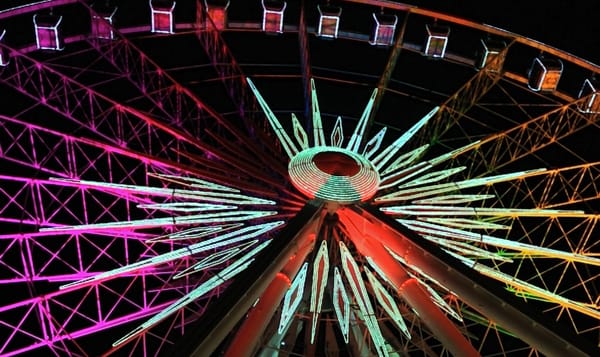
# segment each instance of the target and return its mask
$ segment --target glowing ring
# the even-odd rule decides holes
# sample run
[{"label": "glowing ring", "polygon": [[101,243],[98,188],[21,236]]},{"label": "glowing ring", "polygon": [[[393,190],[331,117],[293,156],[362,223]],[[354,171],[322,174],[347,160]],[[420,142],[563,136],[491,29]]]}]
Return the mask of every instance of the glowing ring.
[{"label": "glowing ring", "polygon": [[[354,203],[368,200],[376,193],[380,182],[379,174],[370,161],[355,152],[342,148],[326,146],[328,147],[315,147],[306,149],[300,152],[292,158],[288,166],[288,171],[293,185],[300,191],[309,197],[345,204]],[[352,174],[335,174],[323,169],[323,165],[318,164],[317,156],[325,153],[333,157],[338,156],[342,163],[353,159],[352,168],[346,170]]]}]

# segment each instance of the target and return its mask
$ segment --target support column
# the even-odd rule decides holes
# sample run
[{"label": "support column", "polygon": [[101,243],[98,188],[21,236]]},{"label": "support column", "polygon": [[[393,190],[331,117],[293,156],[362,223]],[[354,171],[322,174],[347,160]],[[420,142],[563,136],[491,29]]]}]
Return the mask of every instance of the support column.
[{"label": "support column", "polygon": [[171,352],[172,355],[185,356],[204,356],[211,355],[231,332],[236,325],[268,287],[270,283],[285,266],[289,258],[303,249],[312,235],[309,233],[316,233],[321,225],[323,213],[323,204],[319,201],[309,201],[286,225],[272,241],[254,260],[244,271],[239,274],[227,289],[227,293],[217,300],[214,305],[209,307],[202,317],[191,325],[186,334],[179,343],[175,345]]},{"label": "support column", "polygon": [[[370,239],[353,226],[353,222],[357,221],[345,210],[340,215],[340,219],[350,231],[354,230],[350,237],[361,254],[371,257],[396,289],[400,297],[410,305],[417,313],[421,321],[430,329],[433,334],[454,356],[473,357],[480,355],[452,321],[436,306],[431,297],[420,285],[418,280],[408,275],[404,268],[387,252],[383,245],[375,240]],[[377,234],[377,230],[372,233]]]},{"label": "support column", "polygon": [[282,271],[275,276],[257,303],[248,314],[244,322],[237,332],[235,337],[229,346],[224,356],[227,357],[248,357],[253,355],[260,338],[271,320],[289,288],[292,281],[300,269],[308,254],[313,249],[315,240],[314,235],[311,237],[304,237],[306,245],[299,250],[296,254],[290,257],[288,262]]},{"label": "support column", "polygon": [[494,280],[475,273],[468,267],[436,246],[374,208],[360,208],[355,206],[350,208],[344,208],[344,214],[348,215],[350,223],[360,231],[365,239],[376,241],[405,260],[410,265],[421,270],[457,295],[463,301],[478,311],[491,321],[506,329],[545,355],[560,356],[582,356],[597,355],[598,349],[586,341],[554,324],[538,312],[532,310],[521,300],[506,291]]}]

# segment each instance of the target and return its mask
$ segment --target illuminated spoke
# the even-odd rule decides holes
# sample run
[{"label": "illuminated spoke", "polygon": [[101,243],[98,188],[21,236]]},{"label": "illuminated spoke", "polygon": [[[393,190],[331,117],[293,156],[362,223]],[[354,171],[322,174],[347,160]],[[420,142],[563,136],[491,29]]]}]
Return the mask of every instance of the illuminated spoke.
[{"label": "illuminated spoke", "polygon": [[[389,160],[393,158],[398,152],[438,111],[440,107],[435,107],[426,115],[396,140],[393,144],[389,146],[383,151],[376,156],[373,160],[374,165],[385,174],[388,172],[389,168],[386,169],[385,166]],[[425,148],[428,146],[421,146]],[[394,164],[389,166],[395,166]]]},{"label": "illuminated spoke", "polygon": [[318,99],[315,86],[314,79],[310,79],[311,94],[312,116],[313,129],[314,147],[324,146],[326,145],[323,128],[322,124],[321,115],[318,103]]},{"label": "illuminated spoke", "polygon": [[300,122],[294,113],[292,113],[292,119],[294,135],[299,145],[302,150],[306,150],[309,146],[309,141],[308,136],[306,132],[302,126]]},{"label": "illuminated spoke", "polygon": [[374,290],[377,299],[379,303],[384,309],[396,324],[402,333],[409,339],[411,339],[411,335],[399,309],[395,301],[392,297],[383,286],[377,279],[373,273],[369,270],[365,268],[366,273],[370,283]]},{"label": "illuminated spoke", "polygon": [[385,340],[382,335],[371,303],[364,283],[361,277],[359,268],[344,243],[340,241],[339,243],[341,259],[342,259],[342,268],[349,283],[363,320],[365,323],[377,350],[378,355],[387,357],[388,353]]},{"label": "illuminated spoke", "polygon": [[329,274],[329,256],[327,246],[327,241],[322,241],[322,242],[313,263],[312,284],[310,306],[310,310],[312,313],[311,336],[311,343],[314,343],[317,326],[318,318],[321,312],[324,294]]},{"label": "illuminated spoke", "polygon": [[123,344],[152,327],[170,315],[175,313],[194,301],[238,274],[246,268],[252,261],[254,256],[268,245],[271,241],[265,241],[249,252],[241,258],[222,270],[220,272],[203,283],[194,290],[152,317],[144,323],[124,336],[112,344],[116,346]]},{"label": "illuminated spoke", "polygon": [[424,235],[432,235],[443,238],[452,239],[457,239],[472,242],[477,242],[520,252],[524,255],[530,255],[549,258],[555,258],[567,261],[579,262],[598,266],[600,263],[600,259],[587,255],[557,250],[495,237],[446,227],[434,224],[424,222],[401,220],[397,221]]},{"label": "illuminated spoke", "polygon": [[284,300],[278,329],[278,333],[281,334],[286,329],[302,300],[308,267],[308,263],[305,263],[300,270],[294,279],[288,291],[286,292]]},{"label": "illuminated spoke", "polygon": [[370,114],[373,107],[374,102],[377,95],[377,89],[374,89],[372,94],[366,107],[365,108],[361,117],[359,120],[354,132],[351,137],[349,142],[346,149],[357,153],[362,144],[363,139]]},{"label": "illuminated spoke", "polygon": [[370,159],[373,154],[379,150],[387,129],[387,127],[383,127],[366,145],[363,152],[363,156],[364,156],[368,159]]},{"label": "illuminated spoke", "polygon": [[334,128],[332,131],[330,141],[331,139],[331,145],[334,147],[342,147],[343,142],[344,138],[344,134],[343,129],[341,116],[340,118],[339,115],[335,123]]},{"label": "illuminated spoke", "polygon": [[251,80],[247,77],[247,83],[248,83],[256,98],[261,107],[266,114],[270,124],[278,138],[283,148],[289,157],[291,158],[299,152],[294,143],[285,131],[281,124],[266,102],[262,97]]},{"label": "illuminated spoke", "polygon": [[422,156],[425,151],[429,148],[429,145],[425,145],[406,153],[401,155],[392,163],[384,170],[381,171],[381,175],[386,175],[406,167],[412,164]]},{"label": "illuminated spoke", "polygon": [[405,189],[400,189],[392,193],[374,199],[378,202],[389,202],[406,201],[427,198],[432,196],[455,192],[461,189],[489,185],[502,182],[519,179],[535,175],[545,171],[545,169],[539,169],[520,172],[516,172],[508,174],[504,174],[482,178],[469,179],[452,183],[445,183],[415,188]]},{"label": "illuminated spoke", "polygon": [[334,308],[338,322],[340,326],[342,334],[346,343],[348,343],[349,332],[350,312],[351,314],[349,299],[346,291],[344,287],[342,279],[338,267],[334,267],[334,276],[333,299]]},{"label": "illuminated spoke", "polygon": [[89,284],[89,283],[113,278],[127,273],[132,272],[162,264],[185,257],[219,248],[258,237],[274,229],[284,222],[278,221],[279,222],[261,224],[244,227],[232,232],[226,233],[204,241],[190,245],[186,247],[174,250],[170,252],[150,258],[112,270],[101,273],[91,277],[61,286],[62,289]]}]

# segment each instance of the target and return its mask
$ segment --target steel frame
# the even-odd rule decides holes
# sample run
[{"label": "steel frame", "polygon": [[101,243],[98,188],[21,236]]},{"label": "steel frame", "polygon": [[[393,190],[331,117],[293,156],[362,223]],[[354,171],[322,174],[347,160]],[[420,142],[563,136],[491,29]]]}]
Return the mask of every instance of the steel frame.
[{"label": "steel frame", "polygon": [[[110,42],[88,39],[89,44],[132,82],[145,97],[151,100],[156,111],[145,113],[112,100],[53,68],[4,45],[11,53],[11,63],[3,71],[1,81],[76,123],[99,133],[96,141],[84,139],[32,125],[21,119],[4,117],[0,119],[0,131],[12,140],[0,141],[0,158],[54,176],[69,178],[94,177],[108,182],[133,183],[148,182],[145,173],[157,170],[164,172],[180,171],[199,174],[186,165],[202,162],[199,156],[207,147],[194,140],[206,134],[206,120],[211,119],[245,145],[250,142],[217,113],[205,105],[122,35],[118,40]],[[126,316],[137,318],[147,317],[173,301],[172,292],[179,297],[189,286],[162,290],[172,273],[167,269],[126,276],[131,282],[119,291],[108,283],[98,283],[82,288],[46,294],[0,308],[0,330],[5,328],[30,340],[28,346],[15,348],[8,342],[0,347],[0,353],[14,354],[46,346],[59,355],[61,348],[57,343],[127,323]],[[124,263],[110,256],[118,243],[122,250],[141,256],[156,253],[142,242],[147,236],[129,233],[124,237],[114,232],[91,235],[76,233],[61,236],[61,245],[49,242],[57,236],[46,233],[16,233],[0,235],[0,258],[18,256],[19,264],[1,261],[0,267],[13,278],[0,278],[0,282],[41,283],[47,281],[69,281],[94,274],[98,259],[108,259],[115,265]],[[0,178],[0,216],[4,223],[48,227],[74,221],[81,224],[118,220],[140,214],[131,209],[136,203],[146,202],[143,197],[123,197],[109,196],[105,199],[89,189],[42,178],[28,179],[5,175]],[[484,140],[468,157],[475,163],[468,174],[495,171],[503,166],[596,122],[598,116],[579,113],[575,103],[570,103],[519,126]],[[502,201],[513,202],[524,193],[542,192],[535,207],[557,207],[599,198],[595,183],[598,179],[597,162],[556,170],[510,183],[511,190],[498,196]],[[197,35],[239,110],[240,116],[257,117],[256,102],[247,89],[241,69],[217,30],[196,30]],[[429,129],[434,138],[440,138],[499,80],[501,74],[482,70],[446,102],[435,124]],[[577,229],[584,232],[580,249],[590,249],[587,244],[596,233],[597,217],[586,217]],[[213,134],[216,145],[231,150],[231,156],[223,155],[223,173],[230,167],[249,168],[233,158],[241,152],[218,141],[221,136]],[[109,295],[117,296],[116,302],[84,316],[85,307],[97,306]],[[98,211],[75,211],[72,207],[75,201],[98,206]],[[88,246],[91,257],[66,255],[67,250]],[[382,84],[395,60],[392,55],[380,80]],[[50,271],[58,265],[70,274],[55,275]],[[509,159],[488,162],[484,159],[502,154]],[[79,317],[84,320],[83,327],[69,329]],[[226,181],[222,175],[204,173],[205,177]],[[126,252],[124,262],[134,261],[137,257]],[[553,187],[561,187],[560,196],[552,195]],[[130,311],[121,317],[113,312],[122,309]],[[38,320],[39,327],[29,328],[28,322]],[[72,297],[79,300],[74,306],[65,301]],[[309,63],[307,47],[301,61]],[[70,4],[76,1],[54,1],[53,4]],[[133,299],[139,288],[144,292],[141,297]],[[63,311],[64,319],[56,319],[57,311]],[[115,214],[116,206],[127,208]],[[302,77],[311,78],[306,69]],[[172,320],[184,320],[181,315]],[[252,146],[259,153],[265,151]],[[269,158],[266,163],[277,163]]]}]

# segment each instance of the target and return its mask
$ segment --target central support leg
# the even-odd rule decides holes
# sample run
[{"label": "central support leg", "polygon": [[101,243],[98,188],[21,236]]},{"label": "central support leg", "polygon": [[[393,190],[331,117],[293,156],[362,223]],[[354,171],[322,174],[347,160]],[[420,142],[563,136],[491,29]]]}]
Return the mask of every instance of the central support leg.
[{"label": "central support leg", "polygon": [[317,201],[309,201],[297,215],[288,222],[284,228],[244,271],[239,274],[227,289],[227,293],[217,300],[215,306],[210,306],[200,319],[190,326],[182,340],[173,347],[172,355],[183,356],[206,356],[211,355],[231,332],[237,324],[287,264],[290,258],[302,250],[305,246],[310,236],[309,232],[318,232],[324,211],[322,203]]},{"label": "central support leg", "polygon": [[361,232],[365,240],[377,242],[412,266],[436,280],[490,320],[508,330],[545,355],[558,356],[582,356],[597,355],[597,350],[586,341],[564,331],[559,331],[558,326],[553,325],[542,316],[531,310],[525,303],[503,289],[496,281],[476,273],[456,259],[389,217],[373,208],[364,209],[354,206],[341,209],[339,214],[348,216],[344,223],[353,226]]},{"label": "central support leg", "polygon": [[[349,232],[353,242],[360,253],[373,259],[392,285],[396,288],[400,297],[414,309],[423,323],[430,329],[433,334],[454,356],[475,357],[480,355],[465,336],[461,333],[457,327],[440,309],[433,301],[429,293],[425,291],[417,279],[410,276],[403,268],[378,241],[369,238],[354,224],[360,222],[353,212],[343,209],[339,213],[340,220]],[[377,230],[370,233],[377,234]]]},{"label": "central support leg", "polygon": [[307,256],[314,247],[315,237],[312,230],[307,230],[301,240],[304,245],[297,253],[290,257],[288,262],[282,271],[276,275],[260,298],[257,304],[251,309],[242,325],[238,330],[233,340],[230,344],[225,354],[225,357],[248,357],[254,355],[255,350],[259,340],[272,318],[289,288],[292,281],[300,269]]}]

